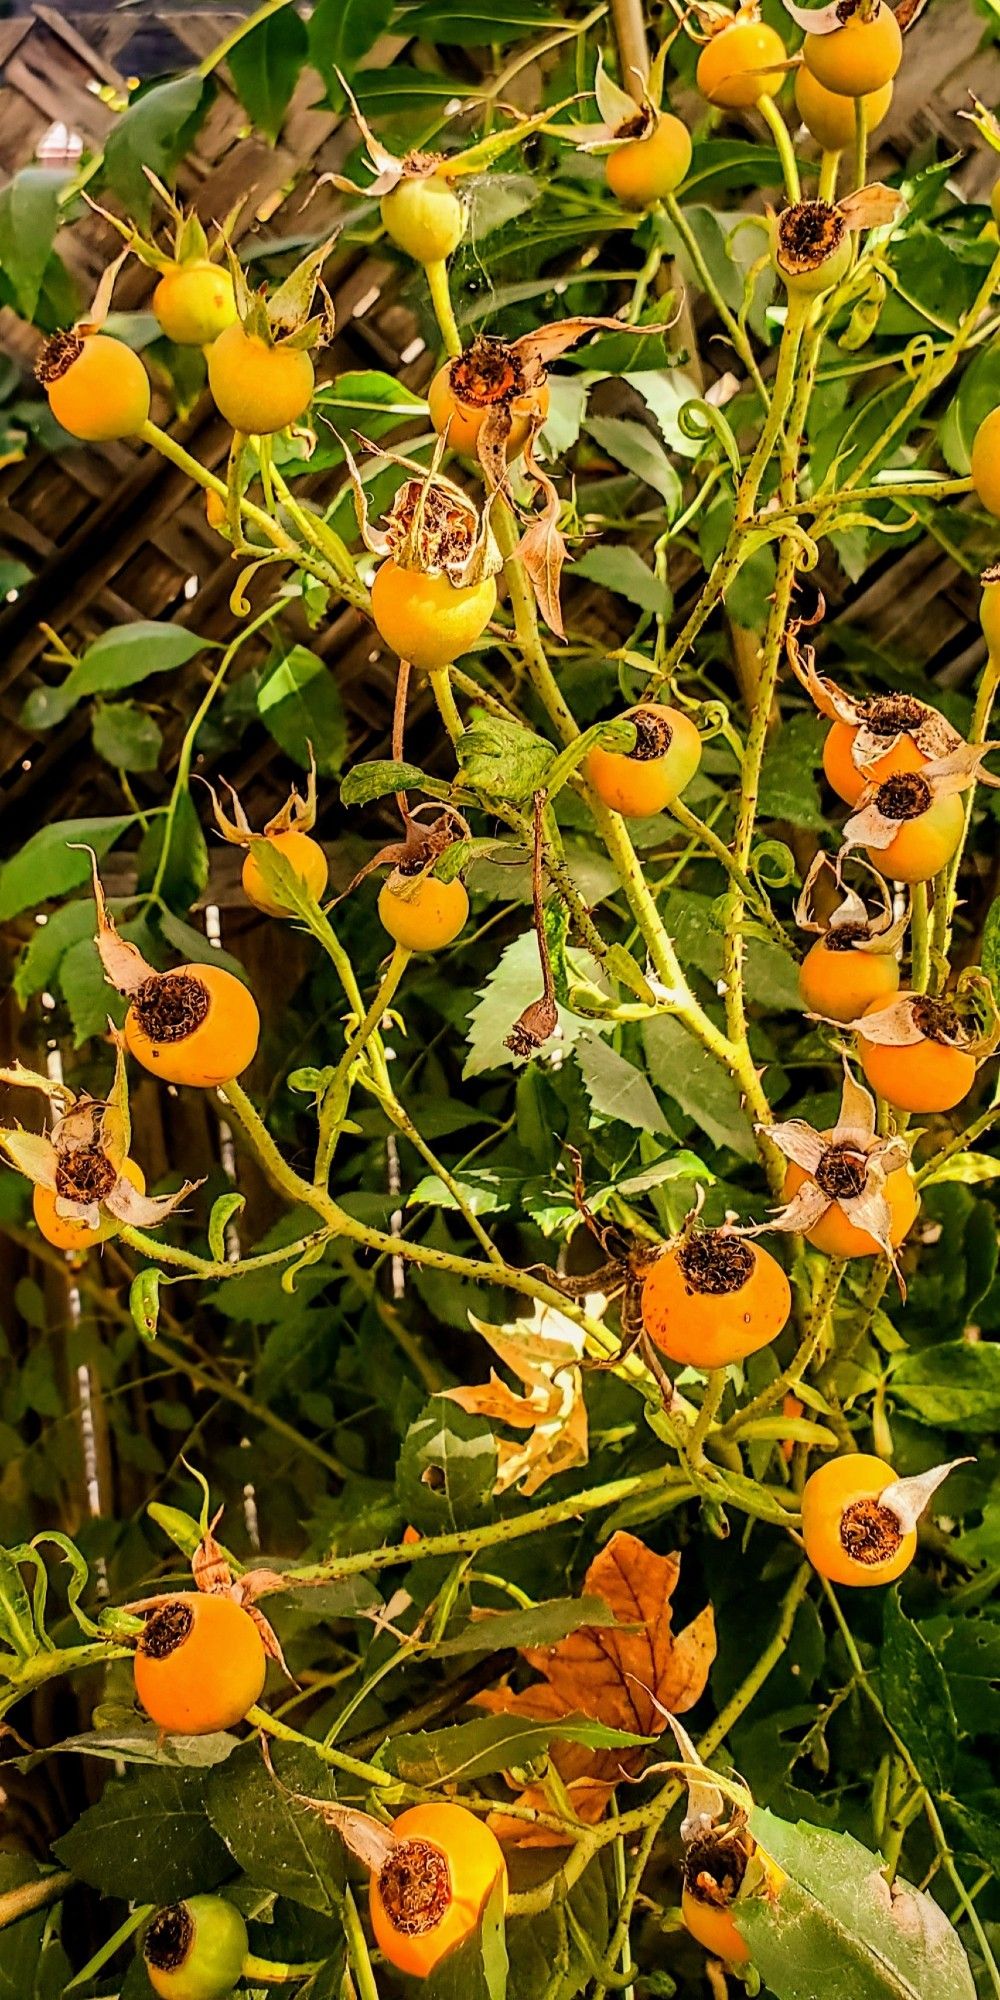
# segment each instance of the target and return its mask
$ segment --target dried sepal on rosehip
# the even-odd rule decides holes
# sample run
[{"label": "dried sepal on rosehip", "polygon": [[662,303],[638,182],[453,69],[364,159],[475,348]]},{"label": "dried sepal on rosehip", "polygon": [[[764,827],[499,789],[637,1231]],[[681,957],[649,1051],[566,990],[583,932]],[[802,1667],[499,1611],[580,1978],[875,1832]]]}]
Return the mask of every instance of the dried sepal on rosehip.
[{"label": "dried sepal on rosehip", "polygon": [[789,1161],[784,1184],[785,1205],[765,1226],[802,1235],[814,1246],[832,1256],[849,1258],[883,1253],[889,1260],[903,1290],[896,1253],[918,1213],[918,1194],[909,1170],[910,1148],[904,1137],[878,1135],[874,1099],[854,1079],[845,1063],[842,1099],[837,1125],[821,1134],[800,1118],[760,1128]]},{"label": "dried sepal on rosehip", "polygon": [[689,12],[696,25],[696,38],[704,42],[695,74],[698,87],[709,103],[724,109],[745,109],[759,102],[762,96],[773,96],[780,88],[790,61],[781,36],[763,18],[758,0],[743,0],[734,11],[712,0],[696,0]]},{"label": "dried sepal on rosehip", "polygon": [[124,1608],[147,1619],[136,1646],[133,1665],[136,1695],[149,1717],[165,1734],[198,1735],[229,1729],[245,1717],[262,1693],[269,1658],[288,1674],[276,1633],[257,1605],[256,1597],[285,1587],[279,1572],[256,1568],[236,1575],[229,1557],[214,1537],[218,1514],[204,1532],[191,1561],[196,1590],[161,1594],[131,1603]]},{"label": "dried sepal on rosehip", "polygon": [[459,487],[432,465],[430,472],[395,454],[382,455],[415,474],[401,484],[380,528],[369,523],[367,496],[351,450],[344,444],[346,464],[354,495],[359,532],[368,550],[382,558],[371,589],[372,617],[381,636],[399,658],[430,672],[451,664],[479,640],[495,610],[497,591],[495,578],[503,563],[490,522],[490,501],[481,513]]},{"label": "dried sepal on rosehip", "polygon": [[805,34],[802,55],[807,68],[826,88],[848,97],[862,97],[882,88],[895,77],[902,59],[902,32],[892,7],[883,0],[833,0],[819,8],[803,7],[794,0],[783,0],[787,11]]},{"label": "dried sepal on rosehip", "polygon": [[467,823],[455,809],[447,806],[428,826],[421,823],[421,814],[437,809],[428,803],[405,813],[403,839],[386,844],[359,870],[343,893],[348,895],[377,868],[388,866],[391,871],[379,892],[378,907],[381,923],[396,944],[409,951],[435,951],[455,940],[468,918],[469,896],[454,865],[462,856],[452,854],[450,869],[438,873],[438,865],[449,849],[471,837]]},{"label": "dried sepal on rosehip", "polygon": [[466,209],[453,183],[487,170],[534,131],[541,129],[562,106],[554,106],[503,131],[496,132],[461,152],[446,154],[416,150],[399,157],[383,145],[366,121],[346,80],[338,69],[337,78],[349,102],[367,150],[367,164],[375,179],[363,187],[336,173],[324,173],[315,185],[331,184],[351,196],[379,200],[382,223],[393,243],[417,262],[426,266],[444,262],[458,246],[466,226]]},{"label": "dried sepal on rosehip", "polygon": [[224,263],[229,232],[242,203],[216,231],[211,244],[199,216],[192,210],[183,210],[171,192],[147,166],[143,170],[172,223],[172,242],[168,252],[142,233],[131,221],[125,221],[85,196],[92,208],[123,237],[131,254],[160,277],[153,295],[152,308],[164,335],[179,345],[207,346],[238,317],[233,278]]},{"label": "dried sepal on rosehip", "polygon": [[1000,745],[998,741],[974,744],[961,742],[947,756],[868,786],[857,803],[857,809],[844,826],[843,855],[861,846],[889,879],[912,883],[929,881],[953,858],[961,843],[965,827],[965,811],[960,794],[976,782],[998,785],[1000,780],[984,769],[983,759]]},{"label": "dried sepal on rosehip", "polygon": [[[549,324],[510,342],[495,336],[478,335],[466,351],[443,365],[431,382],[427,397],[434,430],[459,454],[477,457],[491,486],[504,486],[508,462],[516,457],[527,441],[543,424],[549,408],[547,366],[592,331],[622,329],[621,319],[582,316]],[[663,328],[634,328],[637,334],[652,333]]]},{"label": "dried sepal on rosehip", "polygon": [[852,233],[884,227],[897,220],[907,207],[899,191],[874,183],[834,203],[819,199],[794,203],[780,213],[773,226],[773,262],[789,293],[807,299],[838,284],[848,271],[853,258]]},{"label": "dried sepal on rosehip", "polygon": [[716,1229],[699,1226],[696,1211],[689,1215],[678,1238],[669,1244],[647,1271],[642,1288],[642,1316],[646,1333],[660,1351],[678,1363],[709,1371],[743,1359],[773,1341],[786,1325],[791,1309],[791,1292],[786,1275],[774,1257],[728,1221]]},{"label": "dried sepal on rosehip", "polygon": [[876,1004],[847,1024],[858,1033],[858,1056],[867,1081],[894,1109],[915,1113],[941,1113],[955,1108],[971,1091],[978,1065],[1000,1046],[1000,1019],[989,981],[975,971],[963,974],[955,993],[936,997],[920,993],[901,993],[887,1005]]},{"label": "dried sepal on rosehip", "polygon": [[[463,1806],[447,1801],[409,1807],[389,1825],[355,1809],[295,1792],[290,1795],[338,1831],[350,1853],[369,1871],[369,1910],[376,1943],[389,1964],[416,1978],[427,1978],[441,1962],[476,1933],[490,1904],[505,1912],[508,1894],[507,1870],[502,1848],[489,1826]],[[264,1760],[276,1783],[287,1790],[275,1771],[268,1744],[262,1744]]]},{"label": "dried sepal on rosehip", "polygon": [[201,1181],[186,1182],[175,1194],[147,1198],[142,1171],[128,1155],[131,1131],[122,1041],[111,1027],[117,1053],[113,1086],[106,1101],[74,1093],[71,1089],[17,1063],[0,1071],[0,1081],[44,1092],[57,1115],[49,1135],[33,1134],[18,1128],[0,1130],[0,1148],[15,1168],[33,1182],[33,1210],[40,1232],[54,1247],[80,1253],[115,1236],[119,1224],[145,1229],[160,1225],[201,1185]]},{"label": "dried sepal on rosehip", "polygon": [[[234,288],[237,315],[208,349],[208,383],[217,408],[236,433],[266,437],[298,422],[307,411],[316,384],[310,349],[333,337],[334,307],[321,282],[321,270],[336,240],[336,233],[302,259],[274,291],[250,289],[239,261],[227,243],[228,262]],[[312,313],[317,289],[323,298],[323,311]]]},{"label": "dried sepal on rosehip", "polygon": [[108,982],[130,1000],[124,1026],[124,1045],[142,1066],[169,1082],[211,1088],[233,1081],[252,1061],[259,1040],[260,1022],[255,1000],[241,980],[217,963],[186,964],[162,973],[146,961],[136,945],[121,937],[107,909],[96,860],[92,854],[93,886],[97,916],[97,948]]},{"label": "dried sepal on rosehip", "polygon": [[89,312],[71,328],[58,330],[43,343],[34,371],[58,423],[72,436],[84,442],[101,442],[138,435],[149,416],[151,396],[149,379],[140,357],[123,342],[102,332],[110,307],[115,280],[129,252],[126,248],[102,275]]},{"label": "dried sepal on rosehip", "polygon": [[603,155],[608,188],[628,209],[644,209],[679,189],[691,167],[692,139],[681,119],[661,108],[667,43],[662,44],[645,79],[640,79],[642,95],[640,103],[609,76],[599,53],[594,89],[600,121],[549,129],[553,136],[568,140],[578,151]]},{"label": "dried sepal on rosehip", "polygon": [[848,805],[855,805],[868,785],[898,775],[913,772],[952,753],[963,741],[959,733],[940,712],[910,694],[896,693],[858,699],[848,694],[829,677],[816,672],[814,647],[800,642],[799,633],[820,620],[826,609],[821,596],[814,618],[790,621],[785,638],[789,664],[819,712],[833,724],[825,740],[823,756],[824,771],[831,786]]},{"label": "dried sepal on rosehip", "polygon": [[[910,917],[907,909],[895,918],[885,881],[875,868],[869,869],[880,906],[873,917],[861,895],[843,884],[838,869],[822,851],[813,860],[795,906],[796,923],[817,938],[799,967],[799,989],[806,1010],[827,1020],[848,1023],[870,1006],[889,1001],[900,984],[898,953]],[[819,915],[819,900],[823,888],[840,896],[838,902]]]},{"label": "dried sepal on rosehip", "polygon": [[917,1551],[917,1522],[940,1485],[956,1467],[973,1461],[962,1457],[909,1478],[897,1479],[891,1464],[872,1454],[849,1452],[823,1463],[808,1479],[803,1490],[801,1506],[803,1539],[807,1558],[822,1576],[841,1585],[868,1587],[892,1582],[908,1568]]},{"label": "dried sepal on rosehip", "polygon": [[750,1964],[751,1949],[736,1927],[734,1915],[753,1898],[765,1898],[772,1903],[778,1901],[785,1878],[778,1866],[751,1836],[747,1821],[754,1802],[743,1782],[719,1779],[704,1765],[691,1738],[675,1715],[656,1703],[672,1730],[680,1753],[680,1762],[648,1766],[643,1776],[671,1773],[682,1777],[687,1789],[687,1806],[680,1830],[683,1845],[681,1914],[687,1931],[709,1952],[731,1966]]},{"label": "dried sepal on rosehip", "polygon": [[311,753],[305,798],[293,786],[285,802],[259,832],[252,829],[236,790],[226,782],[232,803],[232,818],[226,813],[213,787],[209,786],[216,826],[227,842],[247,849],[242,871],[242,884],[249,901],[267,915],[278,917],[296,914],[293,902],[282,899],[280,892],[269,886],[260,857],[262,852],[272,851],[280,856],[315,901],[321,897],[328,882],[328,864],[321,845],[309,836],[317,815],[316,764]]}]

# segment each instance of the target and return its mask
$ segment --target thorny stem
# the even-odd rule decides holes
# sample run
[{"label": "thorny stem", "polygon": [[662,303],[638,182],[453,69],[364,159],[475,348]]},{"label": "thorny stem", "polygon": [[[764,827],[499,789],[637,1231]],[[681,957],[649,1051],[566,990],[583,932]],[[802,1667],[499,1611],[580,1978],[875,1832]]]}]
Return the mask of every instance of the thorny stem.
[{"label": "thorny stem", "polygon": [[779,1402],[804,1376],[822,1349],[830,1329],[837,1296],[846,1267],[843,1259],[830,1258],[827,1262],[812,1307],[806,1332],[792,1361],[769,1385],[733,1416],[719,1433],[723,1442],[737,1439],[749,1423]]}]

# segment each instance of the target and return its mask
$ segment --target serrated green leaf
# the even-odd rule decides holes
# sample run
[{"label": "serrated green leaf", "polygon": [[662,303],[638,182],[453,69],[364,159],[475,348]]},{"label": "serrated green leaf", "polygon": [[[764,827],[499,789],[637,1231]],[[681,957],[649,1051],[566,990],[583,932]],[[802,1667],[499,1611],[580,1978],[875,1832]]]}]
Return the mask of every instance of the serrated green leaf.
[{"label": "serrated green leaf", "polygon": [[268,669],[258,689],[257,704],[261,720],[276,743],[304,769],[309,769],[311,747],[319,773],[332,776],[340,771],[347,745],[347,728],[341,697],[335,680],[326,663],[304,646],[294,646]]},{"label": "serrated green leaf", "polygon": [[961,1943],[941,1908],[930,1897],[897,1882],[891,1894],[878,1859],[851,1836],[803,1824],[793,1825],[756,1806],[749,1819],[752,1834],[787,1877],[775,1899],[753,1895],[737,1902],[733,1911],[735,1926],[749,1943],[754,1963],[776,2000],[873,2000],[975,2000],[975,1987]]},{"label": "serrated green leaf", "polygon": [[407,1431],[397,1465],[396,1488],[405,1517],[424,1533],[443,1533],[474,1525],[492,1516],[497,1459],[496,1441],[487,1421],[470,1415],[442,1397],[434,1397]]},{"label": "serrated green leaf", "polygon": [[391,1740],[379,1754],[379,1762],[411,1785],[430,1786],[446,1782],[467,1782],[516,1766],[522,1766],[544,1756],[551,1742],[570,1741],[595,1749],[628,1749],[649,1742],[648,1738],[612,1728],[579,1715],[539,1722],[512,1715],[489,1715],[445,1729],[401,1735]]},{"label": "serrated green leaf", "polygon": [[274,1745],[272,1755],[279,1782],[268,1773],[255,1742],[245,1743],[209,1777],[205,1797],[210,1822],[250,1881],[308,1908],[332,1915],[339,1909],[344,1878],[344,1844],[339,1834],[307,1800],[332,1801],[337,1797],[334,1775],[320,1757],[303,1746]]},{"label": "serrated green leaf", "polygon": [[60,216],[59,193],[67,178],[67,169],[33,165],[21,168],[0,192],[0,266],[13,293],[18,312],[29,322],[34,319]]},{"label": "serrated green leaf", "polygon": [[100,703],[95,706],[92,728],[92,739],[95,751],[109,763],[122,771],[149,771],[158,768],[163,742],[162,732],[154,717],[134,702]]},{"label": "serrated green leaf", "polygon": [[891,1380],[893,1396],[920,1422],[940,1428],[984,1434],[1000,1427],[1000,1346],[986,1342],[952,1341],[923,1351],[906,1354],[894,1370]]},{"label": "serrated green leaf", "polygon": [[516,803],[528,798],[543,785],[553,763],[555,754],[552,745],[520,724],[491,715],[474,722],[463,734],[456,747],[463,781],[474,789]]},{"label": "serrated green leaf", "polygon": [[948,1788],[953,1774],[958,1746],[957,1724],[943,1666],[919,1627],[903,1614],[897,1585],[886,1594],[883,1616],[883,1642],[879,1657],[879,1675],[885,1709],[889,1720],[905,1744],[925,1783],[935,1792]]},{"label": "serrated green leaf", "polygon": [[[354,767],[345,775],[341,785],[341,801],[345,806],[364,805],[396,791],[411,789],[428,789],[428,782],[420,768],[409,763],[384,760],[374,760]],[[446,788],[432,785],[432,790],[440,795]]]},{"label": "serrated green leaf", "polygon": [[54,1844],[56,1856],[78,1878],[106,1895],[161,1904],[214,1888],[233,1870],[229,1851],[211,1827],[204,1807],[205,1782],[203,1772],[164,1766],[138,1768],[126,1777],[109,1782],[99,1802],[85,1811],[70,1830]]}]

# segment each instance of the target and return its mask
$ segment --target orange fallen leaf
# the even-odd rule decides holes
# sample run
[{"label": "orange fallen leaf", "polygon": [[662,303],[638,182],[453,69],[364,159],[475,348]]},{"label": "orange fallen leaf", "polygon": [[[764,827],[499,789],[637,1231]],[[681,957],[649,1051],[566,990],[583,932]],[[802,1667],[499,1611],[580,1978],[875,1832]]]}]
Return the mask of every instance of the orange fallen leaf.
[{"label": "orange fallen leaf", "polygon": [[[545,1678],[517,1694],[506,1686],[480,1694],[477,1704],[494,1712],[548,1721],[579,1713],[614,1728],[648,1736],[660,1735],[665,1726],[664,1709],[681,1715],[692,1707],[703,1691],[716,1650],[714,1615],[709,1604],[679,1634],[673,1632],[671,1599],[681,1573],[678,1555],[659,1556],[633,1535],[619,1531],[589,1567],[582,1590],[605,1600],[616,1622],[609,1626],[581,1628],[551,1647],[523,1649],[522,1657]],[[557,1742],[552,1746],[551,1761],[580,1819],[593,1825],[601,1816],[619,1779],[641,1769],[643,1752]],[[558,1833],[500,1813],[490,1818],[499,1837],[521,1845],[564,1845]],[[518,1803],[551,1813],[553,1800],[541,1784],[520,1792]]]}]

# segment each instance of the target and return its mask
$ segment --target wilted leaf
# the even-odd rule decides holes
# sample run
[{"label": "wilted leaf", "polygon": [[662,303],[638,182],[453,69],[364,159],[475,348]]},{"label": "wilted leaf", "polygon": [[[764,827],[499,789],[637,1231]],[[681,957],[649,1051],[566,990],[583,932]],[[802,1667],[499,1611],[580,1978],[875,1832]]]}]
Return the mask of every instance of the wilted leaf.
[{"label": "wilted leaf", "polygon": [[[673,1633],[671,1600],[680,1576],[680,1557],[658,1555],[632,1534],[619,1531],[589,1566],[583,1588],[604,1598],[617,1623],[610,1627],[583,1627],[553,1647],[523,1649],[525,1659],[545,1678],[518,1694],[505,1686],[478,1696],[478,1703],[494,1712],[550,1720],[579,1712],[601,1722],[645,1736],[658,1736],[666,1726],[662,1710],[685,1713],[701,1695],[716,1651],[714,1615],[710,1604],[678,1635]],[[613,1752],[591,1752],[581,1745],[559,1745],[552,1759],[580,1817],[591,1823],[600,1818],[623,1770],[635,1770],[635,1760]],[[525,1829],[524,1821],[504,1821],[499,1814],[502,1836],[529,1845],[559,1845],[559,1836],[549,1829]],[[552,1811],[544,1787],[531,1787],[519,1801]]]},{"label": "wilted leaf", "polygon": [[496,1490],[499,1494],[517,1485],[527,1497],[535,1493],[551,1477],[588,1461],[588,1424],[579,1364],[585,1342],[582,1329],[558,1311],[535,1300],[532,1320],[520,1319],[505,1327],[491,1326],[470,1315],[471,1323],[524,1385],[525,1394],[515,1394],[492,1369],[489,1383],[444,1392],[464,1410],[530,1434],[517,1444],[498,1438]]}]

